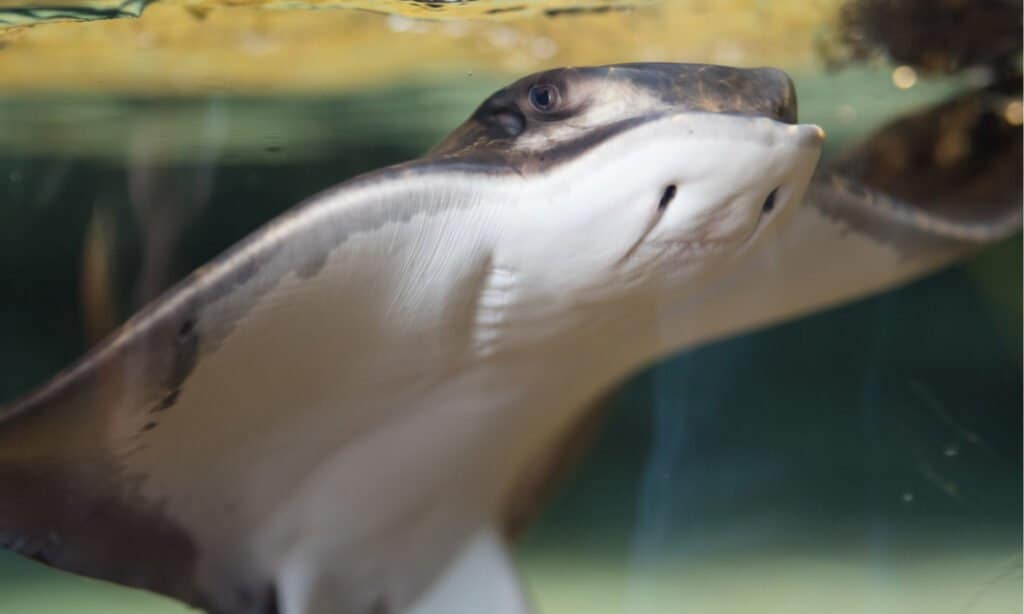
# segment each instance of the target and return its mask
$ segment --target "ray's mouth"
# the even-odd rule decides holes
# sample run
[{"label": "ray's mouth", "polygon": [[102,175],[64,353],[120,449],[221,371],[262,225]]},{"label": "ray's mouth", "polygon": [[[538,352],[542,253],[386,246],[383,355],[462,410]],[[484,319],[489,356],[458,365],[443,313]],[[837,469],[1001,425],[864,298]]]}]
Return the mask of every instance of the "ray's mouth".
[{"label": "ray's mouth", "polygon": [[[733,246],[744,246],[752,241],[776,207],[776,203],[782,186],[778,186],[769,192],[762,203],[756,220],[750,231],[739,240],[722,239],[714,240],[670,241],[671,245],[696,248],[703,250]],[[658,225],[668,208],[675,198],[678,190],[676,184],[669,184],[664,188],[654,213],[638,239],[634,242],[620,260],[620,264],[629,259],[646,240]]]}]

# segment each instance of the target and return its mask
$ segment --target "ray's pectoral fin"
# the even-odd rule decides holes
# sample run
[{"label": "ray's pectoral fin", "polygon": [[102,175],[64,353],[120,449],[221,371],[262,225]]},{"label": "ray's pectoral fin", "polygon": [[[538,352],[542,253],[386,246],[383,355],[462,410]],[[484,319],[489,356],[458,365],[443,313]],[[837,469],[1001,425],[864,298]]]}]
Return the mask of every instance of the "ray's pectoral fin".
[{"label": "ray's pectoral fin", "polygon": [[702,301],[688,301],[672,317],[673,332],[665,334],[667,347],[673,351],[791,319],[877,293],[939,269],[977,249],[1018,232],[1021,225],[1022,132],[1005,109],[1019,98],[1020,78],[956,97],[930,110],[896,119],[839,157],[824,161],[807,191],[803,203],[770,241],[762,241],[739,261],[735,269],[710,283]]},{"label": "ray's pectoral fin", "polygon": [[[829,280],[816,288],[833,287],[824,298],[833,303],[862,296],[933,271],[978,248],[1018,232],[1022,221],[1022,132],[1007,109],[1020,102],[1020,77],[951,98],[931,109],[894,120],[842,156],[827,162],[809,188],[806,204],[777,247],[791,252],[821,271],[827,271]],[[801,263],[790,261],[789,276],[795,279]]]},{"label": "ray's pectoral fin", "polygon": [[[1022,131],[1013,110],[1020,102],[1021,77],[1017,76],[955,97],[934,108],[894,120],[859,145],[825,167],[823,177],[811,191],[823,212],[844,220],[866,232],[880,233],[884,224],[890,233],[912,230],[935,241],[989,242],[1016,232],[1021,223],[1022,188],[1019,175],[1022,164]],[[873,221],[874,228],[863,226]]]},{"label": "ray's pectoral fin", "polygon": [[502,538],[493,528],[489,527],[476,533],[436,581],[404,614],[477,614],[483,612],[494,614],[529,614],[534,611],[521,585],[518,573]]}]

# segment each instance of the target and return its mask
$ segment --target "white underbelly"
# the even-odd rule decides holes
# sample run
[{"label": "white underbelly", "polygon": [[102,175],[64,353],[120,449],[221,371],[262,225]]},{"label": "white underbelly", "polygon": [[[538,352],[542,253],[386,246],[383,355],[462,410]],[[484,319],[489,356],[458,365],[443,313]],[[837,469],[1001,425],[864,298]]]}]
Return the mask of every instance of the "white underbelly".
[{"label": "white underbelly", "polygon": [[[539,372],[522,372],[524,379],[498,381],[495,371],[476,372],[448,381],[431,395],[409,400],[400,417],[383,423],[359,439],[336,449],[306,475],[280,503],[259,533],[254,554],[280,574],[300,560],[329,575],[338,601],[349,604],[354,611],[370,610],[381,595],[386,595],[389,607],[404,607],[440,573],[444,561],[449,560],[474,532],[499,520],[503,501],[523,473],[575,416],[568,408],[583,407],[589,387],[576,386],[570,398],[564,385],[556,389],[536,385],[545,380]],[[527,388],[525,378],[533,378],[533,386]]]}]

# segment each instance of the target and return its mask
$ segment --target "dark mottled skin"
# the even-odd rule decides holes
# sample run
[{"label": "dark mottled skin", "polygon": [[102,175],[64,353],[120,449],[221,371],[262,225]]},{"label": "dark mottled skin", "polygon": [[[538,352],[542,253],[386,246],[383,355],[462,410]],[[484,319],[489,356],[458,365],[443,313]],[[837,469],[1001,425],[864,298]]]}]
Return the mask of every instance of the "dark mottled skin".
[{"label": "dark mottled skin", "polygon": [[1006,229],[1020,224],[1020,207],[1024,194],[1021,184],[1022,152],[1022,129],[1008,121],[1004,111],[1010,103],[1021,100],[1021,81],[1018,77],[975,91],[959,95],[932,109],[894,120],[831,164],[827,171],[837,176],[835,192],[842,193],[858,190],[879,195],[874,197],[858,197],[859,202],[882,206],[887,203],[913,210],[919,218],[922,231],[930,231],[929,225],[945,224],[952,234],[962,231],[963,238],[1005,234]]},{"label": "dark mottled skin", "polygon": [[[158,508],[135,496],[133,480],[121,474],[115,459],[120,451],[105,449],[108,426],[123,419],[115,413],[122,407],[134,407],[138,416],[164,408],[195,365],[198,341],[193,331],[183,337],[173,317],[144,326],[145,335],[130,329],[93,351],[87,358],[8,410],[2,424],[0,454],[0,545],[60,568],[166,594],[191,604],[207,605],[192,583],[197,549],[185,532],[168,521]],[[140,429],[155,429],[156,423],[143,419]]]},{"label": "dark mottled skin", "polygon": [[[558,123],[576,117],[601,93],[623,90],[639,91],[659,101],[664,112],[694,111],[765,117],[788,123],[796,123],[797,105],[793,84],[785,73],[774,69],[738,69],[709,65],[656,63],[555,69],[528,76],[495,93],[482,103],[468,120],[429,153],[439,159],[454,158],[507,168],[522,173],[534,172],[572,158],[610,136],[650,118],[650,109],[640,108],[632,118],[626,109],[621,120],[568,141],[551,140],[540,147],[524,146],[520,137],[526,134],[543,135],[559,128]],[[537,84],[553,86],[559,92],[560,106],[554,111],[540,112],[529,101],[530,89]]]},{"label": "dark mottled skin", "polygon": [[[139,501],[133,501],[123,490],[112,492],[104,487],[113,468],[99,463],[71,468],[64,466],[51,466],[36,461],[23,465],[5,463],[0,469],[0,484],[4,485],[5,495],[0,498],[0,518],[4,518],[4,526],[0,528],[0,545],[40,561],[76,573],[117,579],[121,584],[158,592],[201,607],[207,604],[194,585],[195,546],[185,533]],[[116,531],[102,530],[108,527],[117,527]]]}]

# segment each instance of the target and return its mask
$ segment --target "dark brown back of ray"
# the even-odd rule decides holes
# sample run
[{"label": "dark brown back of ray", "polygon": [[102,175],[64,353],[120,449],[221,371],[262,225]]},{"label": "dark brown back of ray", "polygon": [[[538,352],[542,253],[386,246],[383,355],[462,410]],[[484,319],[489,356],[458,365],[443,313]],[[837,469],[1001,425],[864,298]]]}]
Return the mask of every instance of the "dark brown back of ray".
[{"label": "dark brown back of ray", "polygon": [[1021,101],[1021,78],[1017,76],[983,89],[963,94],[933,109],[895,120],[834,162],[830,169],[869,188],[954,223],[979,224],[1000,222],[1021,205],[1022,130],[1017,120]]}]

